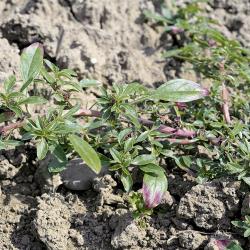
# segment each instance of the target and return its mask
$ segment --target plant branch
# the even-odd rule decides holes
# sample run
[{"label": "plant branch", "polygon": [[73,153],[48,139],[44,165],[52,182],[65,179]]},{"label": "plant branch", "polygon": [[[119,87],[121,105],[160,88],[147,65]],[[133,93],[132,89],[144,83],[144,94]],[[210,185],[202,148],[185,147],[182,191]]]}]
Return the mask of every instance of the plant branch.
[{"label": "plant branch", "polygon": [[227,89],[224,83],[222,85],[222,99],[223,101],[222,108],[225,120],[227,124],[231,124],[231,119],[229,109],[229,94]]},{"label": "plant branch", "polygon": [[[157,129],[162,133],[163,133],[181,137],[187,137],[192,138],[197,135],[195,131],[185,129],[173,128],[169,126],[163,125],[159,125],[161,126]],[[14,129],[22,127],[25,123],[24,121],[20,121],[20,122],[11,123],[11,124],[5,126],[1,126],[0,129],[0,134],[6,135],[10,131]],[[81,109],[74,115],[77,117],[85,116],[92,117],[99,117],[101,116],[101,112],[96,110]],[[153,121],[146,119],[140,118],[139,120],[141,124],[145,125],[146,126],[151,126],[155,123]],[[184,141],[180,144],[188,144],[188,142],[185,143]],[[172,139],[175,140],[177,139]]]},{"label": "plant branch", "polygon": [[25,125],[25,122],[23,121],[17,121],[19,122],[12,123],[8,125],[4,126],[0,126],[0,135],[3,134],[1,135],[6,135],[11,131],[15,129],[20,128]]}]

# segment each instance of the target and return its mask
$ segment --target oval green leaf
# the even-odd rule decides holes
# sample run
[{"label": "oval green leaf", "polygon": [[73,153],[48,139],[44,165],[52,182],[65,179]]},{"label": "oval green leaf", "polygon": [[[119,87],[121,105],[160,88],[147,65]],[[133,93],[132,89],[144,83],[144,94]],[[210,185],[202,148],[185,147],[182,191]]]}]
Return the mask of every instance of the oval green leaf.
[{"label": "oval green leaf", "polygon": [[23,91],[34,79],[40,72],[42,68],[43,62],[43,49],[40,43],[34,43],[28,47],[24,50],[21,56],[21,75],[24,82],[23,86],[21,87],[21,91]]},{"label": "oval green leaf", "polygon": [[44,159],[48,151],[48,145],[45,139],[43,137],[39,143],[38,141],[37,148],[37,156],[39,160],[40,160]]},{"label": "oval green leaf", "polygon": [[133,165],[145,165],[151,163],[153,163],[155,161],[155,157],[152,155],[146,154],[142,154],[144,155],[140,155],[135,158],[132,162]]},{"label": "oval green leaf", "polygon": [[188,102],[203,98],[204,97],[208,95],[209,95],[209,90],[203,87],[199,84],[189,80],[181,79],[176,79],[168,82],[162,85],[157,89],[155,91],[153,95],[153,99],[176,102]]},{"label": "oval green leaf", "polygon": [[81,138],[75,135],[69,135],[69,139],[74,149],[79,155],[82,159],[94,172],[98,174],[101,170],[101,162],[99,157],[95,150],[90,146],[90,144]]}]

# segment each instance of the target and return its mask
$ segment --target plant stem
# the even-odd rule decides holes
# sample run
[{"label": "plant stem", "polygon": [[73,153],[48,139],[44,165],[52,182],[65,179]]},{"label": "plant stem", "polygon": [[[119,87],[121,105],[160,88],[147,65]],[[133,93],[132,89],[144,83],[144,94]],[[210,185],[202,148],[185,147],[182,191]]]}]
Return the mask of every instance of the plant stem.
[{"label": "plant stem", "polygon": [[227,124],[231,124],[231,119],[229,111],[229,94],[227,89],[224,83],[222,85],[222,99],[223,101],[222,108],[225,120]]},{"label": "plant stem", "polygon": [[12,123],[8,125],[4,126],[0,126],[0,136],[1,134],[3,135],[7,135],[10,131],[15,129],[20,128],[25,125],[25,122],[23,121],[17,121],[19,122]]},{"label": "plant stem", "polygon": [[[194,131],[185,129],[174,128],[164,125],[160,125],[158,129],[161,133],[163,133],[181,137],[188,137],[192,138],[198,134]],[[99,117],[101,116],[101,112],[96,110],[81,109],[74,115],[77,117],[85,116],[92,117]],[[6,134],[11,130],[22,127],[25,123],[24,121],[19,121],[21,122],[16,122],[8,125],[6,126],[1,126],[0,129],[0,134]],[[146,126],[151,126],[155,123],[153,121],[141,118],[139,120],[141,124],[145,125]],[[184,140],[181,144],[185,144]],[[177,139],[172,139],[176,142]],[[191,142],[185,142],[188,144]]]}]

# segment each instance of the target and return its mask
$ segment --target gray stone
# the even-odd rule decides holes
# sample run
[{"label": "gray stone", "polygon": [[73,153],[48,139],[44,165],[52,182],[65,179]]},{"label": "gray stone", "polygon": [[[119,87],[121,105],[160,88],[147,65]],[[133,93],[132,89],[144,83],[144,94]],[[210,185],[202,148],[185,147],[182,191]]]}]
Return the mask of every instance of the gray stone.
[{"label": "gray stone", "polygon": [[97,177],[103,176],[104,174],[108,173],[108,168],[103,166],[101,171],[98,175],[90,169],[81,159],[75,159],[73,160],[72,160],[68,163],[67,168],[60,173],[61,179],[65,187],[71,190],[78,190],[78,191],[91,189],[92,184],[94,179]]}]

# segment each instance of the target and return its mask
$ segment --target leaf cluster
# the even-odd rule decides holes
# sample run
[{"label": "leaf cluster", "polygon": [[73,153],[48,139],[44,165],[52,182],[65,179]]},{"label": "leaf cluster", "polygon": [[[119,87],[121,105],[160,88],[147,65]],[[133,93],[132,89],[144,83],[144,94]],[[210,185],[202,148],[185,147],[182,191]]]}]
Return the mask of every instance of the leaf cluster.
[{"label": "leaf cluster", "polygon": [[[78,81],[76,73],[69,69],[60,69],[51,62],[43,58],[43,48],[38,42],[25,49],[21,56],[21,78],[18,82],[13,75],[4,82],[4,91],[0,94],[1,122],[5,124],[0,127],[0,148],[4,149],[28,141],[34,143],[37,149],[37,158],[42,161],[49,153],[53,159],[48,166],[48,170],[53,173],[61,171],[66,168],[69,160],[79,155],[83,160],[94,172],[99,173],[103,165],[108,165],[111,171],[117,171],[126,192],[131,191],[134,183],[133,174],[141,172],[143,177],[143,197],[146,207],[153,208],[159,204],[167,188],[166,170],[164,160],[168,156],[171,143],[170,137],[174,136],[173,140],[181,140],[173,133],[178,129],[165,126],[161,117],[172,112],[174,102],[189,102],[204,98],[209,94],[205,88],[194,82],[183,79],[177,79],[166,83],[155,89],[146,87],[138,83],[122,84],[115,84],[111,87],[100,86],[99,82],[90,79]],[[98,88],[99,93],[95,105],[98,110],[83,110],[78,99],[73,93],[85,95],[84,89],[93,86]],[[51,91],[50,100],[40,95],[32,95],[41,86]],[[31,111],[31,105],[45,105],[44,114],[42,112],[37,114]],[[17,141],[12,133],[15,129],[19,129],[22,139]],[[94,117],[84,117],[89,115]]]}]

